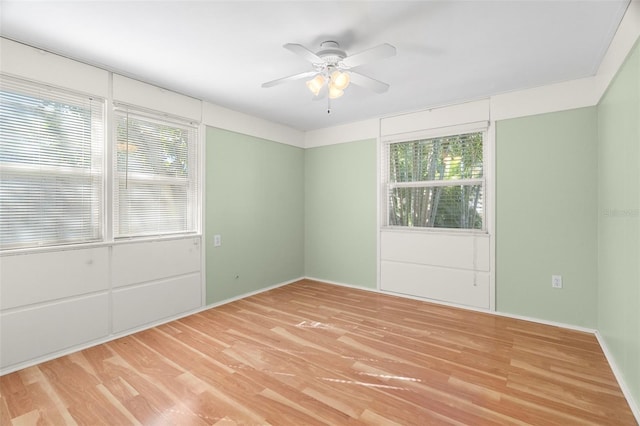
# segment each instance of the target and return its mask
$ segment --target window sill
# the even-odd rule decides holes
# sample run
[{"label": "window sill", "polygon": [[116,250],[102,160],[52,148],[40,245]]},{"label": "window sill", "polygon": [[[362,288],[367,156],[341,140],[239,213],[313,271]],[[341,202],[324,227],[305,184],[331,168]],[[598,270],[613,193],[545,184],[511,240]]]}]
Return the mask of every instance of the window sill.
[{"label": "window sill", "polygon": [[382,226],[379,231],[382,232],[416,233],[448,235],[463,236],[476,236],[480,237],[489,236],[488,230],[463,229],[447,228],[412,227],[388,226]]},{"label": "window sill", "polygon": [[113,241],[105,242],[105,241],[89,243],[74,244],[50,246],[9,249],[0,251],[0,257],[14,255],[19,255],[40,253],[66,251],[118,246],[119,245],[146,242],[166,241],[193,238],[201,238],[202,234],[198,232],[192,233],[138,237],[133,237],[119,238]]}]

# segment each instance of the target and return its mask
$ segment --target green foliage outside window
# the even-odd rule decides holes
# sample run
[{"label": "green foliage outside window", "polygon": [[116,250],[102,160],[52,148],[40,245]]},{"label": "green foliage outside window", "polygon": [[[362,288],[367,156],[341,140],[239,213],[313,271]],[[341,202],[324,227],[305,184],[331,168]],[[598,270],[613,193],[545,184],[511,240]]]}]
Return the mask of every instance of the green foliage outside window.
[{"label": "green foliage outside window", "polygon": [[392,226],[475,229],[483,229],[483,132],[389,144],[388,159],[388,193],[389,211],[388,224]]}]

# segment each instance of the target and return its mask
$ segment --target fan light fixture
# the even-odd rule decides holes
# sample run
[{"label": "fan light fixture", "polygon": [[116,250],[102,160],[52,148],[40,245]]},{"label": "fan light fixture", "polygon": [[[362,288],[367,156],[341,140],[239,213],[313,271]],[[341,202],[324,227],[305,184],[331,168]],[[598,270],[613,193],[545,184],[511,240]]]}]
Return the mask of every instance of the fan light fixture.
[{"label": "fan light fixture", "polygon": [[310,91],[317,97],[325,82],[325,79],[321,74],[317,74],[313,79],[306,82],[306,84]]},{"label": "fan light fixture", "polygon": [[[328,95],[330,99],[336,99],[340,97],[344,94],[344,90],[349,86],[350,81],[350,77],[349,73],[345,71],[335,70],[329,76],[327,85],[328,91]],[[322,74],[318,74],[312,79],[305,83],[314,96],[318,96],[324,86],[327,79]]]},{"label": "fan light fixture", "polygon": [[331,74],[331,85],[339,90],[343,90],[347,88],[350,82],[350,77],[349,73],[345,72],[340,72],[338,69]]},{"label": "fan light fixture", "polygon": [[327,40],[320,43],[321,50],[313,52],[302,45],[294,43],[287,43],[283,47],[311,63],[313,70],[303,72],[263,83],[262,87],[267,88],[292,81],[310,78],[306,83],[309,90],[317,97],[322,93],[327,95],[328,100],[326,112],[330,113],[331,100],[341,97],[353,78],[354,84],[371,90],[377,93],[385,93],[390,85],[364,75],[353,69],[372,61],[390,57],[396,55],[396,49],[392,45],[385,43],[353,55],[349,55],[342,49],[336,41]]}]

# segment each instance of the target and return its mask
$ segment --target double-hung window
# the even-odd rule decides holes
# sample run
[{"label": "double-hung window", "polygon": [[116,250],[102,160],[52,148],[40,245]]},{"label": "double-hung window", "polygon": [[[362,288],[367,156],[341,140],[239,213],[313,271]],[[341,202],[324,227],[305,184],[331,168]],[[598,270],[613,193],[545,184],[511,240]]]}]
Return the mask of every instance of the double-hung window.
[{"label": "double-hung window", "polygon": [[11,249],[93,242],[103,240],[103,206],[104,100],[68,91],[0,75],[0,249]]},{"label": "double-hung window", "polygon": [[156,113],[119,105],[115,107],[114,192],[114,238],[165,235],[197,232],[198,215],[198,179],[197,148],[198,134],[196,125],[185,120],[170,117]]},{"label": "double-hung window", "polygon": [[485,230],[484,195],[485,191],[484,166],[484,142],[486,131],[481,130],[443,136],[386,142],[383,169],[384,185],[386,200],[386,225],[391,227],[412,228],[440,228],[478,230]]}]

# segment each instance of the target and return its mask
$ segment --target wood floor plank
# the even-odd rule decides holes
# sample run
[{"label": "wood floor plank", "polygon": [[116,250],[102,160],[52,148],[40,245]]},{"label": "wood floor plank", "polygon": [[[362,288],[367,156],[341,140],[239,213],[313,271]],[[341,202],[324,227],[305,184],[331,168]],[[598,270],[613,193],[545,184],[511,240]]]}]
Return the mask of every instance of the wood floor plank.
[{"label": "wood floor plank", "polygon": [[0,424],[5,425],[297,425],[633,425],[637,424],[594,335],[556,327],[307,280],[301,281],[195,314],[191,316],[0,377]]}]

